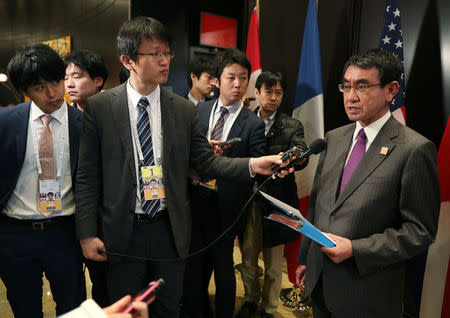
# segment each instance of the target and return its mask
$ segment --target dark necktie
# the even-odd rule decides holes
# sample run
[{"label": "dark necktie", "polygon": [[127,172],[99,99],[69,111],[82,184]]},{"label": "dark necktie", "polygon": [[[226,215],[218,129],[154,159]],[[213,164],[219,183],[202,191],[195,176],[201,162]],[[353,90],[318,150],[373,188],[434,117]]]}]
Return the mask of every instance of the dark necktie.
[{"label": "dark necktie", "polygon": [[354,146],[346,165],[343,172],[339,193],[341,194],[351,177],[356,168],[363,157],[365,153],[366,148],[367,137],[363,128],[358,133],[358,138],[356,143]]},{"label": "dark necktie", "polygon": [[139,160],[138,168],[140,192],[141,198],[141,203],[143,211],[147,214],[152,217],[156,214],[159,209],[161,204],[160,199],[150,200],[145,200],[143,184],[141,171],[141,167],[146,166],[154,166],[154,157],[150,124],[148,113],[146,109],[149,103],[146,97],[142,97],[139,101],[138,105],[139,113],[137,121],[137,128],[139,140],[143,156],[143,161]]},{"label": "dark necktie", "polygon": [[228,109],[226,108],[227,107],[221,106],[220,111],[220,116],[215,125],[211,134],[210,140],[221,140],[224,126],[225,119],[225,115],[228,113]]}]

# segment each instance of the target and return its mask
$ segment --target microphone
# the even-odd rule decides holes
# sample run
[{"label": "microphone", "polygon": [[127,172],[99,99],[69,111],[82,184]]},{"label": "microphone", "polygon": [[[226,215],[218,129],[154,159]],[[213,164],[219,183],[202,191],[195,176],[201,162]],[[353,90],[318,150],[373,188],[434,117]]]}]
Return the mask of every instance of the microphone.
[{"label": "microphone", "polygon": [[[301,149],[295,146],[283,153],[281,158],[282,162],[286,162],[286,161],[294,156],[298,157],[299,156],[302,154]],[[274,170],[279,168],[281,167],[277,164],[273,164],[271,168],[271,170]]]},{"label": "microphone", "polygon": [[[327,144],[325,140],[323,139],[316,139],[311,143],[309,148],[286,166],[281,169],[286,170],[287,170],[294,166],[299,162],[305,158],[309,157],[313,154],[317,154],[321,152],[325,149]],[[275,179],[278,172],[275,172],[270,178]]]}]

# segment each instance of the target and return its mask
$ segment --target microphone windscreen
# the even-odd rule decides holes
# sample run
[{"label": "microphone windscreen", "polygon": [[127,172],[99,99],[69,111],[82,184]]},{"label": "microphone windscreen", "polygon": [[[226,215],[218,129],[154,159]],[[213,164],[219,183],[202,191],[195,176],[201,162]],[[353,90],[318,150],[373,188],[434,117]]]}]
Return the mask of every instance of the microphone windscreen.
[{"label": "microphone windscreen", "polygon": [[317,139],[313,141],[310,146],[311,151],[313,154],[317,154],[324,150],[326,147],[326,141],[323,139]]}]

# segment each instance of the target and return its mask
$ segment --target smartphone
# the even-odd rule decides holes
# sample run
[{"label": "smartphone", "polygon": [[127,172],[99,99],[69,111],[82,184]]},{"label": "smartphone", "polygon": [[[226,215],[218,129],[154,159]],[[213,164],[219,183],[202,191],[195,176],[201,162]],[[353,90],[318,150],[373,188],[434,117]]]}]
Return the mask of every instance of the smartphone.
[{"label": "smartphone", "polygon": [[243,140],[239,137],[235,137],[235,138],[230,139],[226,141],[222,142],[219,143],[218,146],[221,147],[228,145],[230,145],[237,142],[241,142]]},{"label": "smartphone", "polygon": [[133,307],[132,304],[134,302],[143,302],[147,304],[147,305],[154,301],[155,297],[155,293],[157,289],[158,289],[165,284],[163,283],[165,283],[163,279],[158,279],[160,280],[154,281],[149,283],[148,287],[147,287],[139,292],[126,307],[124,311],[121,313],[126,313],[135,314],[137,313]]}]

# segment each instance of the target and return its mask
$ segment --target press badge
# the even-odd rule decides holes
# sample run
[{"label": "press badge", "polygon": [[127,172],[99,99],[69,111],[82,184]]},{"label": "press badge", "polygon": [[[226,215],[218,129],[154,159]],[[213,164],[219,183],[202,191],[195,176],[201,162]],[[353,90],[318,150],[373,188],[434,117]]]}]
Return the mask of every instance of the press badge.
[{"label": "press badge", "polygon": [[162,166],[161,165],[157,166],[147,166],[141,167],[141,174],[143,183],[144,197],[146,201],[150,200],[161,199],[165,198],[165,190],[163,180],[163,175]]},{"label": "press badge", "polygon": [[200,185],[207,188],[212,190],[216,190],[216,179],[212,179],[206,182],[199,182]]},{"label": "press badge", "polygon": [[43,215],[48,216],[53,213],[61,212],[61,196],[58,182],[54,179],[48,179],[46,180],[39,180],[39,205],[38,209]]}]

